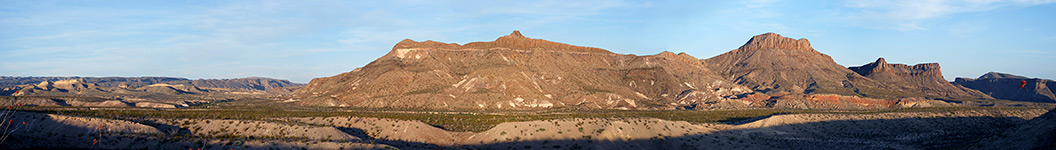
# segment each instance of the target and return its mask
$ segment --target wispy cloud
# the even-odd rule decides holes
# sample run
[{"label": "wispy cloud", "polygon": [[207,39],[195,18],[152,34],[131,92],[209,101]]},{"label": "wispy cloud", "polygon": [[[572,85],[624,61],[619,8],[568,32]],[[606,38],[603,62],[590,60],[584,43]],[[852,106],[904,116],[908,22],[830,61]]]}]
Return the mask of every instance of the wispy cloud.
[{"label": "wispy cloud", "polygon": [[[628,7],[636,5],[616,0],[578,1],[412,1],[325,1],[236,1],[208,2],[203,4],[136,2],[145,7],[116,7],[99,2],[85,3],[42,2],[38,3],[6,2],[0,8],[0,44],[0,51],[7,54],[0,56],[1,73],[11,75],[170,75],[212,78],[224,78],[248,76],[271,76],[306,81],[313,77],[338,73],[366,63],[378,56],[372,54],[387,52],[394,43],[404,38],[435,39],[456,39],[465,37],[446,37],[452,35],[467,35],[494,30],[528,29],[557,23],[581,21],[613,8]],[[266,66],[302,69],[293,72],[280,69],[270,69]],[[318,65],[327,61],[338,64]]]},{"label": "wispy cloud", "polygon": [[742,2],[746,7],[751,8],[761,8],[770,6],[775,5],[773,4],[783,1],[781,0],[749,0],[747,1],[742,1]]},{"label": "wispy cloud", "polygon": [[844,7],[852,9],[843,19],[850,21],[854,24],[869,26],[877,28],[883,28],[899,30],[923,30],[928,29],[926,22],[930,20],[956,14],[988,11],[1005,7],[1026,7],[1056,2],[1053,0],[850,0],[845,3]]}]

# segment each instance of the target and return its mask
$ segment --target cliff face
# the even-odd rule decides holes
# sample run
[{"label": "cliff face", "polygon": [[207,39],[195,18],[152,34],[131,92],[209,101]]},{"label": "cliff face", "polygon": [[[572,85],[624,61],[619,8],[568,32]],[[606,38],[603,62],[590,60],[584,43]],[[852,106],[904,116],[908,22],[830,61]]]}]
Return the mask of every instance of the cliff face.
[{"label": "cliff face", "polygon": [[[1002,73],[990,72],[976,79],[964,78],[957,78],[954,83],[962,86],[980,91],[993,97],[993,98],[1019,101],[1040,102],[1056,102],[1056,87],[1056,83],[1052,80],[1025,77]],[[1020,88],[1021,84],[1024,87]]]},{"label": "cliff face", "polygon": [[940,67],[938,63],[926,63],[909,66],[904,64],[888,64],[884,58],[878,58],[875,62],[856,67],[849,67],[849,69],[854,71],[859,74],[866,77],[898,89],[896,90],[905,91],[909,91],[926,95],[925,97],[936,98],[973,99],[992,99],[992,97],[976,90],[970,89],[949,83],[942,75]]},{"label": "cliff face", "polygon": [[516,31],[490,42],[474,42],[463,45],[430,41],[418,42],[411,40],[404,40],[395,45],[391,52],[363,67],[331,77],[313,79],[308,85],[293,93],[299,104],[324,106],[416,108],[437,109],[541,109],[556,108],[585,109],[669,109],[751,91],[722,79],[709,71],[699,60],[688,55],[665,52],[657,55],[641,56],[615,54],[599,48],[584,47],[525,37]]}]

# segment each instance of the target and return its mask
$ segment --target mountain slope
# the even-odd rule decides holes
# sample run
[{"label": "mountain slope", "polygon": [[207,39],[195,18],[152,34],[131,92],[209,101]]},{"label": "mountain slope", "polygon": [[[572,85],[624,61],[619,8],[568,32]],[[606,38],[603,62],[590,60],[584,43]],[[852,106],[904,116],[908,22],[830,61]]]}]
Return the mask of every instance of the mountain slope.
[{"label": "mountain slope", "polygon": [[309,105],[364,107],[379,108],[383,107],[441,109],[541,109],[545,108],[628,109],[668,109],[705,100],[715,100],[725,96],[752,92],[712,74],[697,58],[684,54],[676,54],[669,52],[648,56],[641,56],[617,54],[598,48],[584,47],[524,37],[520,32],[514,32],[490,42],[474,42],[463,45],[430,41],[418,42],[411,40],[404,40],[395,45],[389,53],[361,68],[331,77],[313,79],[308,85],[293,93],[299,104]]},{"label": "mountain slope", "polygon": [[966,88],[950,83],[943,77],[938,63],[930,63],[918,64],[910,66],[903,64],[888,64],[884,58],[879,58],[874,62],[862,66],[852,67],[848,68],[854,71],[861,75],[882,83],[889,85],[900,85],[892,87],[900,88],[899,91],[910,91],[923,94],[931,98],[979,99],[993,99],[993,98],[976,90]]},{"label": "mountain slope", "polygon": [[749,87],[754,90],[769,93],[780,93],[784,92],[809,94],[822,93],[845,95],[861,95],[873,97],[908,97],[913,95],[899,95],[884,85],[862,76],[834,62],[832,58],[813,49],[807,39],[792,39],[773,33],[767,33],[752,37],[746,44],[735,50],[704,60],[710,69],[718,73],[722,76],[739,84]]},{"label": "mountain slope", "polygon": [[[955,79],[954,83],[972,89],[978,90],[995,98],[1019,101],[1038,102],[1056,102],[1056,81],[1044,79],[1030,78],[1003,73],[989,72],[976,79],[964,78],[959,78]],[[1021,84],[1024,87],[1020,88]]]},{"label": "mountain slope", "polygon": [[1056,110],[1049,110],[1047,113],[1031,119],[1025,123],[1008,129],[1003,133],[997,135],[983,140],[979,143],[976,143],[976,148],[987,149],[1038,149],[1042,150],[1047,149],[1056,149]]}]

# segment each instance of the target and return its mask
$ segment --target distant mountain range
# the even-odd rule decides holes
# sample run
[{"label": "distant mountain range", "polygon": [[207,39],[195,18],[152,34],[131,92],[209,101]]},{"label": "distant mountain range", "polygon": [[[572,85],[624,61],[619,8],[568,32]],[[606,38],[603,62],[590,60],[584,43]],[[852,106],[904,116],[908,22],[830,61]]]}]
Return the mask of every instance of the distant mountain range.
[{"label": "distant mountain range", "polygon": [[973,89],[980,91],[998,99],[1003,99],[1020,101],[1039,102],[1047,102],[1051,103],[1056,102],[1056,81],[1045,79],[1031,78],[1003,73],[989,72],[975,79],[965,78],[957,78],[954,83]]},{"label": "distant mountain range", "polygon": [[863,109],[944,106],[958,105],[937,100],[992,100],[996,95],[944,80],[938,63],[930,63],[914,65],[888,64],[883,57],[872,63],[849,68],[835,63],[830,57],[812,48],[807,39],[791,39],[772,32],[755,36],[738,49],[707,59],[699,59],[684,53],[663,52],[655,55],[643,56],[616,54],[603,49],[577,46],[526,37],[517,31],[490,42],[474,42],[463,45],[430,41],[419,42],[407,39],[396,44],[389,53],[363,67],[331,77],[313,79],[309,84],[293,93],[294,100],[303,105],[384,108],[467,109],[729,109],[756,108],[847,109]]},{"label": "distant mountain range", "polygon": [[10,95],[2,99],[2,105],[15,105],[19,104],[49,106],[100,106],[123,107],[184,107],[196,104],[247,98],[260,98],[277,96],[288,93],[304,85],[283,80],[266,78],[208,79],[191,80],[182,78],[164,77],[0,77],[0,95]]},{"label": "distant mountain range", "polygon": [[34,84],[46,81],[55,81],[77,79],[83,79],[85,82],[98,84],[102,86],[114,87],[125,86],[132,88],[137,88],[154,84],[160,83],[189,85],[212,88],[226,88],[252,90],[257,90],[273,92],[291,92],[297,87],[305,85],[301,83],[293,83],[287,80],[274,79],[259,77],[255,77],[228,79],[202,79],[192,80],[184,78],[168,77],[0,77],[0,88],[11,88],[26,84]]}]

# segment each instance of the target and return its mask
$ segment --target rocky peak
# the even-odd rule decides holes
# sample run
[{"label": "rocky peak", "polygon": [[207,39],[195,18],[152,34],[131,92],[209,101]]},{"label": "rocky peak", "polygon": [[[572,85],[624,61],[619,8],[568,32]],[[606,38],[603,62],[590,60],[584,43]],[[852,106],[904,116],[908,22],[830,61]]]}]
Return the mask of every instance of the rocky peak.
[{"label": "rocky peak", "polygon": [[861,75],[865,76],[869,76],[871,74],[879,72],[883,72],[887,69],[884,68],[889,65],[887,63],[884,58],[880,57],[875,62],[867,64],[862,66],[854,67],[852,67],[848,68],[856,72]]},{"label": "rocky peak", "polygon": [[669,57],[675,57],[679,56],[679,55],[669,51],[664,51],[658,54],[656,54],[656,56]]},{"label": "rocky peak", "polygon": [[879,66],[886,66],[887,64],[886,60],[882,57],[879,58],[873,63]]},{"label": "rocky peak", "polygon": [[514,30],[510,35],[504,36],[505,37],[518,38],[516,37],[523,38],[525,37],[517,30]]},{"label": "rocky peak", "polygon": [[815,51],[810,45],[808,40],[804,38],[799,39],[795,39],[784,37],[779,34],[773,33],[766,33],[759,35],[753,36],[749,41],[738,49],[739,50],[749,51],[752,50],[773,49],[796,50],[800,50]]}]

